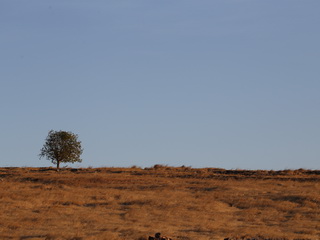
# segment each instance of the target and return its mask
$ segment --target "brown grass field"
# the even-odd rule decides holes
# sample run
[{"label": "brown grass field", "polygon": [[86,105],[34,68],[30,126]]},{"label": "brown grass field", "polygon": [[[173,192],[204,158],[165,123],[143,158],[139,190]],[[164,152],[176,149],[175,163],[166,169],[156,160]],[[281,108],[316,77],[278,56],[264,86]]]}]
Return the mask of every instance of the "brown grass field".
[{"label": "brown grass field", "polygon": [[0,168],[0,239],[75,239],[143,240],[157,231],[176,240],[202,240],[232,238],[241,239],[320,239],[320,171],[304,170],[265,171],[229,170],[209,168],[203,169],[194,169],[187,167],[169,167],[158,165],[151,168],[96,168],[74,169],[66,168],[57,173],[54,168]]}]

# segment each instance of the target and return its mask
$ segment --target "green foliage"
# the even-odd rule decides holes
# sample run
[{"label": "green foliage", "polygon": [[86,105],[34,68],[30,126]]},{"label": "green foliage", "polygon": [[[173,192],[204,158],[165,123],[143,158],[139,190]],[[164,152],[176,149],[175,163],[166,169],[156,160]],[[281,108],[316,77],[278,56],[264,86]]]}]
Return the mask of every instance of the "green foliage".
[{"label": "green foliage", "polygon": [[40,159],[45,156],[47,159],[52,161],[52,163],[57,164],[57,169],[59,169],[60,162],[65,163],[67,162],[72,163],[77,162],[81,162],[80,156],[84,150],[81,147],[81,143],[78,139],[78,135],[71,132],[61,131],[56,131],[50,130],[42,148],[39,155]]}]

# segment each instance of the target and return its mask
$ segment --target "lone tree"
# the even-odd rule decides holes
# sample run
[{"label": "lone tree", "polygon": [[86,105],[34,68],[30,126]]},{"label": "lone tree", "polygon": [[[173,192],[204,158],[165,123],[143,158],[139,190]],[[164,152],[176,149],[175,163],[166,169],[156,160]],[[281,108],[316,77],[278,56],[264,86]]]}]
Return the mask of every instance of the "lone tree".
[{"label": "lone tree", "polygon": [[57,165],[57,171],[59,170],[60,162],[64,163],[68,162],[72,163],[77,162],[81,162],[80,156],[84,150],[81,147],[81,143],[78,139],[78,135],[71,132],[61,131],[55,131],[51,130],[49,132],[44,145],[41,150],[39,156],[40,158],[45,157],[53,163]]}]

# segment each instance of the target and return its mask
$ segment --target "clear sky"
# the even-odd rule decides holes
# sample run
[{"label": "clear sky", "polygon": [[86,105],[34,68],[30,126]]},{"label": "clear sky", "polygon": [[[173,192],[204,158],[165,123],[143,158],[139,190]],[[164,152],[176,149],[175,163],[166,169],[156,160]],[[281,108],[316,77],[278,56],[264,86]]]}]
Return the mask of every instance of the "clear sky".
[{"label": "clear sky", "polygon": [[151,166],[161,164],[173,166],[216,167],[231,169],[294,169],[299,168],[320,169],[320,0],[107,0],[0,0],[0,166],[54,166],[45,159],[39,160],[38,154],[50,129],[71,131],[79,135],[84,150],[82,164],[67,164],[71,167]]}]

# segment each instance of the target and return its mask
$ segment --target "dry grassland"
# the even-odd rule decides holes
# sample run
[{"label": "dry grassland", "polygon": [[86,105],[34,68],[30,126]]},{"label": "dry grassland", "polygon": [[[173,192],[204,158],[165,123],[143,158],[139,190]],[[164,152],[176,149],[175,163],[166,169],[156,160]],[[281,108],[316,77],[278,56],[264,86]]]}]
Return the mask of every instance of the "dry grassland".
[{"label": "dry grassland", "polygon": [[64,169],[58,172],[51,168],[0,168],[0,239],[75,239],[142,240],[158,231],[177,240],[199,240],[220,239],[235,237],[281,239],[320,239],[320,171],[297,170],[277,171],[251,171],[215,169],[194,169],[186,167],[175,168],[156,165],[147,169],[134,168]]}]

